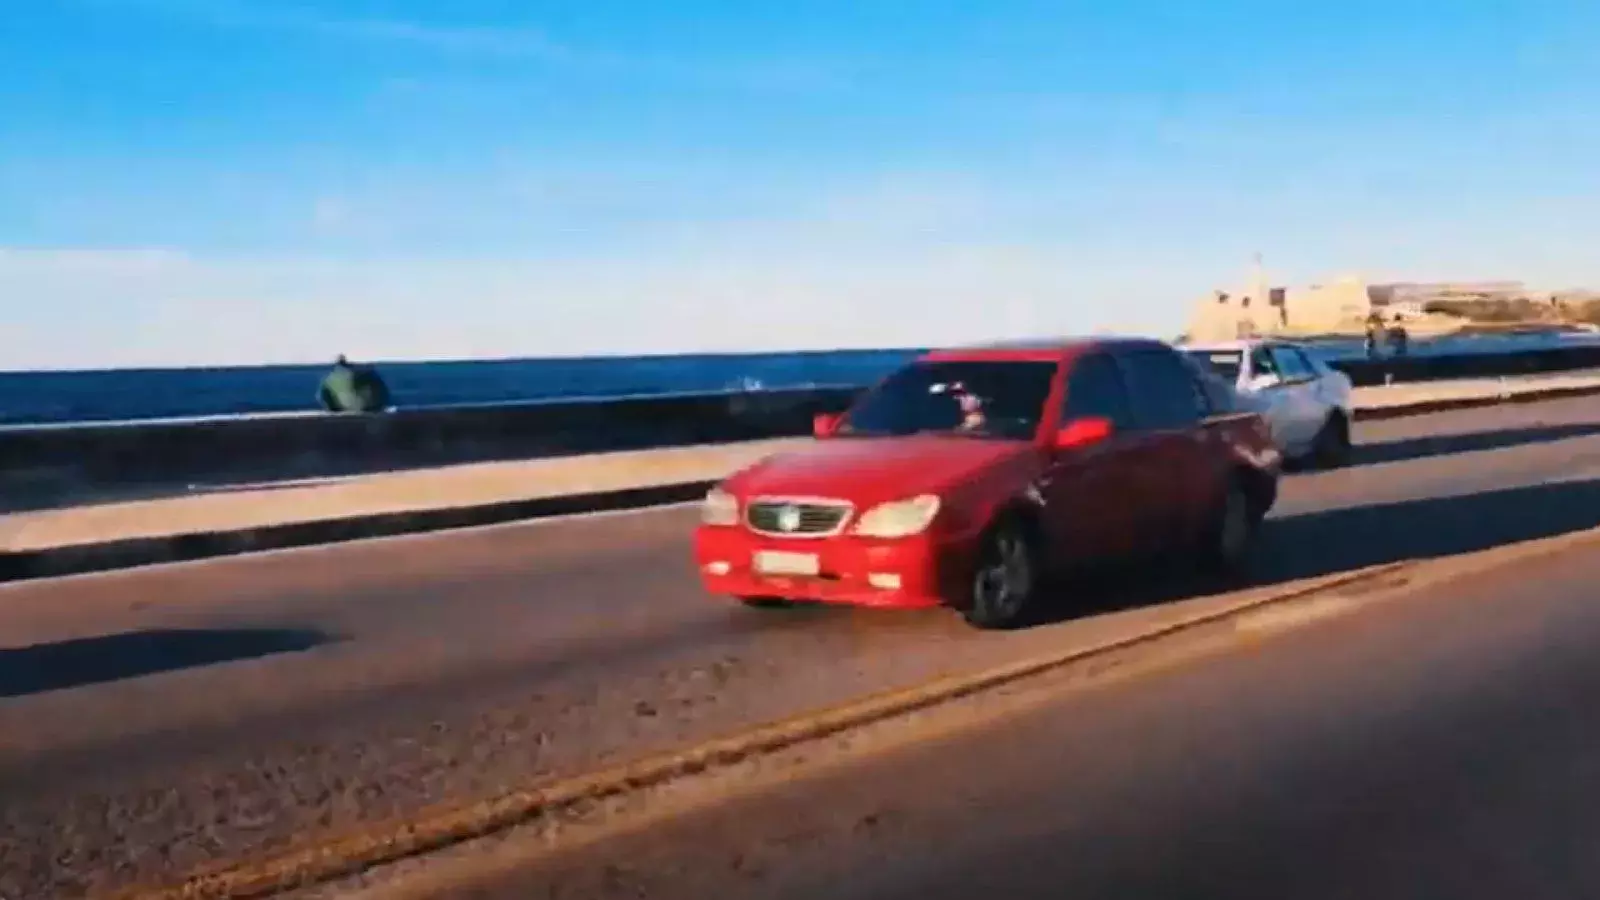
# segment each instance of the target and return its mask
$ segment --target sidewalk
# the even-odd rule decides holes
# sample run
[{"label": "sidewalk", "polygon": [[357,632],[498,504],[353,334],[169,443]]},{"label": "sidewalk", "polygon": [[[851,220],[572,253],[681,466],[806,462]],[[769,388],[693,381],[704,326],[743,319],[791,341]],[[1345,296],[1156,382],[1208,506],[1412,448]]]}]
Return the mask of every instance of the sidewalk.
[{"label": "sidewalk", "polygon": [[1547,393],[1581,393],[1590,388],[1600,391],[1600,371],[1529,376],[1471,379],[1361,387],[1353,389],[1353,401],[1358,411],[1368,413],[1360,418],[1381,417],[1388,412],[1395,411],[1410,414],[1423,411],[1417,407],[1427,404],[1445,404],[1453,406],[1472,401],[1510,400],[1529,394],[1537,396]]},{"label": "sidewalk", "polygon": [[309,481],[257,485],[240,490],[35,511],[0,517],[0,554],[114,541],[261,528],[296,523],[393,515],[440,509],[469,509],[509,502],[547,501],[570,497],[600,497],[624,492],[712,482],[749,463],[808,438],[725,444],[493,463],[483,463]]},{"label": "sidewalk", "polygon": [[[783,448],[805,444],[807,437],[736,444],[675,448],[524,461],[467,465],[302,482],[268,483],[227,491],[0,515],[0,581],[483,524],[598,509],[631,507],[693,499],[726,474]],[[1357,388],[1354,395],[1358,418],[1381,418],[1516,400],[1600,392],[1600,372],[1507,379],[1491,379]]]}]

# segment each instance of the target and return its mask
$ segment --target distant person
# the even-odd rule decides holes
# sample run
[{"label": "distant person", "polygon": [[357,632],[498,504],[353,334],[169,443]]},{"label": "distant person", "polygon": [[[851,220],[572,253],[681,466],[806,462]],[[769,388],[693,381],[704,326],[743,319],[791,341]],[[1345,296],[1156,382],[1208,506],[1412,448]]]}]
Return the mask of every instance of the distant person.
[{"label": "distant person", "polygon": [[1409,339],[1408,331],[1400,321],[1396,321],[1388,331],[1388,340],[1393,349],[1393,356],[1404,356],[1408,353]]},{"label": "distant person", "polygon": [[1379,325],[1369,320],[1365,329],[1365,339],[1364,348],[1368,359],[1376,359],[1379,353]]},{"label": "distant person", "polygon": [[318,394],[320,404],[326,411],[336,413],[376,413],[387,409],[392,405],[389,390],[383,379],[373,367],[365,365],[352,365],[342,353],[321,383]]}]

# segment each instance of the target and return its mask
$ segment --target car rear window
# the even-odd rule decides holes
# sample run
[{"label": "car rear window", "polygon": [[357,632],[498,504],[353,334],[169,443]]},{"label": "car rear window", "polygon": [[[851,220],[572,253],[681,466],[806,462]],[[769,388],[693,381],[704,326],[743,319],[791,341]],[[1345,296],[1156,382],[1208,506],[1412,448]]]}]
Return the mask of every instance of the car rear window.
[{"label": "car rear window", "polygon": [[1068,376],[1062,416],[1063,422],[1083,417],[1103,417],[1109,419],[1117,430],[1122,431],[1136,428],[1139,420],[1133,415],[1131,399],[1121,373],[1113,359],[1106,354],[1093,354],[1078,358]]},{"label": "car rear window", "polygon": [[1221,415],[1239,411],[1241,407],[1237,390],[1237,382],[1232,379],[1225,379],[1214,370],[1190,354],[1181,354],[1179,358],[1191,372],[1191,376],[1199,382],[1210,415]]},{"label": "car rear window", "polygon": [[923,361],[901,369],[861,396],[845,415],[836,434],[843,436],[896,436],[923,433],[945,433],[1030,441],[1037,433],[1058,365],[1052,361]]},{"label": "car rear window", "polygon": [[1207,399],[1197,378],[1179,353],[1168,350],[1140,350],[1123,355],[1136,414],[1144,427],[1154,430],[1189,429],[1209,414]]},{"label": "car rear window", "polygon": [[1237,382],[1242,368],[1244,354],[1239,350],[1191,350],[1186,352],[1189,358],[1204,365],[1218,376],[1232,382]]}]

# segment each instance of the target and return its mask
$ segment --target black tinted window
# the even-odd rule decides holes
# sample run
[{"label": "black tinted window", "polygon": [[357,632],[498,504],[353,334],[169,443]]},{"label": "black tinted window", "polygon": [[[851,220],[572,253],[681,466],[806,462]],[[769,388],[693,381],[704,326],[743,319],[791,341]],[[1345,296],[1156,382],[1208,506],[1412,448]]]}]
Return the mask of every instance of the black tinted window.
[{"label": "black tinted window", "polygon": [[1128,376],[1134,410],[1143,427],[1153,429],[1182,429],[1191,427],[1207,415],[1206,402],[1198,380],[1184,362],[1172,351],[1147,350],[1128,353],[1123,358]]},{"label": "black tinted window", "polygon": [[1119,431],[1137,426],[1131,411],[1129,395],[1120,370],[1109,356],[1096,354],[1078,360],[1073,366],[1068,378],[1062,418],[1063,422],[1080,417],[1103,417],[1111,420]]},{"label": "black tinted window", "polygon": [[859,398],[840,424],[838,435],[889,436],[930,432],[1031,440],[1037,432],[1058,364],[1050,362],[950,361],[917,363],[900,370]]},{"label": "black tinted window", "polygon": [[1206,366],[1220,377],[1232,382],[1237,382],[1243,365],[1243,352],[1238,350],[1206,351],[1195,350],[1187,352],[1187,356]]},{"label": "black tinted window", "polygon": [[1264,348],[1258,347],[1251,351],[1250,357],[1252,377],[1259,377],[1265,375],[1269,375],[1279,378],[1284,377],[1277,363]]},{"label": "black tinted window", "polygon": [[1191,376],[1199,382],[1206,415],[1224,414],[1237,411],[1237,373],[1231,378],[1226,379],[1205,363],[1198,361],[1190,354],[1183,354],[1178,357],[1190,371]]},{"label": "black tinted window", "polygon": [[1312,377],[1319,377],[1323,374],[1326,367],[1315,353],[1305,348],[1293,348],[1293,352],[1302,359],[1306,368]]},{"label": "black tinted window", "polygon": [[1314,374],[1310,364],[1298,350],[1289,347],[1279,346],[1273,348],[1272,354],[1284,379],[1292,381],[1312,378]]}]

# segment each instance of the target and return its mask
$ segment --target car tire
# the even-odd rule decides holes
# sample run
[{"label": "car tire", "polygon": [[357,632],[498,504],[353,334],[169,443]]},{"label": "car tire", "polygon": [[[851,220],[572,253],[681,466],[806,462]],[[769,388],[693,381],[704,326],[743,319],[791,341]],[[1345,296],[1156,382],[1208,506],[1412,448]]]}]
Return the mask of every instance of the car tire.
[{"label": "car tire", "polygon": [[987,630],[1011,629],[1022,625],[1033,611],[1042,572],[1039,545],[1034,533],[1018,519],[1004,519],[990,529],[982,540],[970,582],[964,617],[973,626]]},{"label": "car tire", "polygon": [[1349,422],[1346,416],[1341,412],[1336,411],[1331,413],[1316,438],[1311,457],[1313,462],[1318,468],[1327,469],[1339,468],[1348,463],[1352,452],[1352,447]]},{"label": "car tire", "polygon": [[1199,561],[1203,571],[1214,575],[1231,576],[1241,573],[1247,566],[1263,516],[1258,503],[1254,502],[1241,478],[1232,478],[1212,514],[1200,546]]}]

